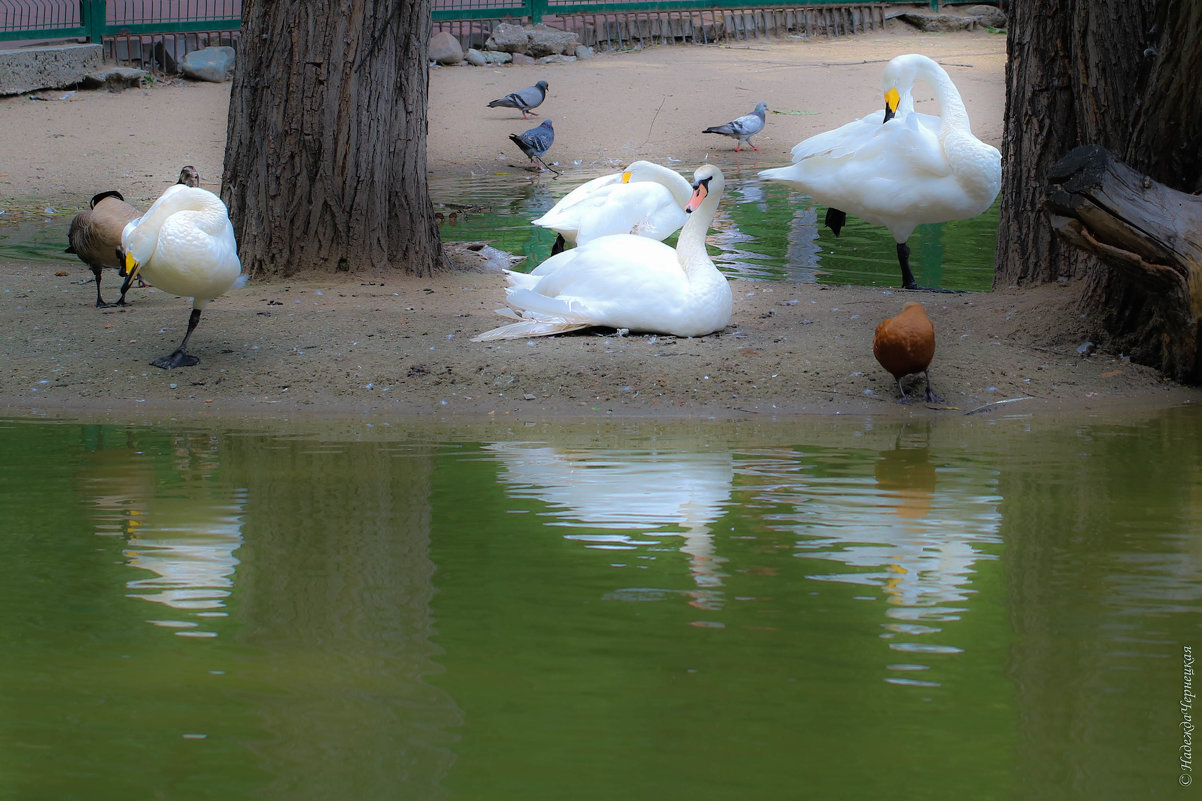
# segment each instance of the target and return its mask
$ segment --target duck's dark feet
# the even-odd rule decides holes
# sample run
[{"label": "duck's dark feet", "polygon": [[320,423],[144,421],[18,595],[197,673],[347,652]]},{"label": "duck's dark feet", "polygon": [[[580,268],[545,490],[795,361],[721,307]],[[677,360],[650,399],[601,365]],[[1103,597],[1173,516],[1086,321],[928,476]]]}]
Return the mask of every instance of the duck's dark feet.
[{"label": "duck's dark feet", "polygon": [[930,383],[929,372],[924,370],[924,377],[926,381],[926,399],[928,403],[941,403],[945,400],[935,393]]},{"label": "duck's dark feet", "polygon": [[199,358],[187,353],[180,349],[167,356],[159,358],[151,362],[150,365],[165,369],[173,369],[177,367],[182,367],[193,366],[199,363]]}]

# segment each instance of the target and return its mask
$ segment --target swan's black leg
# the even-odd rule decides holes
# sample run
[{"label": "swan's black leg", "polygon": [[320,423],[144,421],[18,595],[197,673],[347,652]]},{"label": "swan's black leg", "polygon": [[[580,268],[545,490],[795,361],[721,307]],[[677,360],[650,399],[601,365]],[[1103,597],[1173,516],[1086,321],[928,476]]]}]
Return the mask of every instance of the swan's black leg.
[{"label": "swan's black leg", "polygon": [[902,287],[906,289],[919,289],[910,267],[909,261],[910,250],[905,242],[899,242],[896,247],[898,259],[902,275]]},{"label": "swan's black leg", "polygon": [[551,248],[551,255],[555,255],[563,251],[566,246],[566,242],[562,234],[557,234],[556,239]]},{"label": "swan's black leg", "polygon": [[836,237],[838,237],[842,228],[846,224],[847,216],[845,212],[834,208],[828,208],[824,218],[824,224],[833,231]]},{"label": "swan's black leg", "polygon": [[126,305],[125,298],[128,291],[131,286],[134,279],[132,274],[124,279],[121,287],[119,300],[111,305],[124,306]]},{"label": "swan's black leg", "polygon": [[191,335],[199,321],[202,312],[198,309],[192,309],[186,334],[178,349],[168,356],[162,357],[151,362],[151,365],[165,369],[172,369],[176,367],[191,366],[199,363],[199,358],[186,353],[186,346]]}]

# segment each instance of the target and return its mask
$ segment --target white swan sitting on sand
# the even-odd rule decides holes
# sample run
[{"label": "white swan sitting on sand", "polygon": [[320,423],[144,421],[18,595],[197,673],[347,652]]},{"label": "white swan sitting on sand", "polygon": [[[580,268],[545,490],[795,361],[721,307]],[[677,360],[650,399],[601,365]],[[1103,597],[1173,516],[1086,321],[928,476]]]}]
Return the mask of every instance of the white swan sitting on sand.
[{"label": "white swan sitting on sand", "polygon": [[474,342],[550,335],[596,326],[690,337],[713,333],[727,326],[732,312],[732,293],[726,278],[719,272],[706,251],[705,239],[724,189],[724,177],[717,167],[705,164],[694,173],[693,193],[685,209],[690,214],[673,248],[652,239],[629,234],[606,236],[553,256],[529,274],[508,272],[507,308],[498,311],[519,321],[476,335]]}]

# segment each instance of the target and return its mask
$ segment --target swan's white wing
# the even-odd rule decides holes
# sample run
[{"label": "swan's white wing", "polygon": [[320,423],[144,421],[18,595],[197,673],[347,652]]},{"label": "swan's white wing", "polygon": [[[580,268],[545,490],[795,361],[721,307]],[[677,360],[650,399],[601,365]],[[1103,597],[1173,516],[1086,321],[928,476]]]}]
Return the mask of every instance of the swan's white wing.
[{"label": "swan's white wing", "polygon": [[661,240],[680,228],[687,219],[687,215],[668,189],[661,184],[651,182],[617,183],[599,189],[570,207],[555,214],[548,213],[536,223],[565,233],[565,239],[572,239],[578,246],[603,236],[626,233],[632,233]]}]

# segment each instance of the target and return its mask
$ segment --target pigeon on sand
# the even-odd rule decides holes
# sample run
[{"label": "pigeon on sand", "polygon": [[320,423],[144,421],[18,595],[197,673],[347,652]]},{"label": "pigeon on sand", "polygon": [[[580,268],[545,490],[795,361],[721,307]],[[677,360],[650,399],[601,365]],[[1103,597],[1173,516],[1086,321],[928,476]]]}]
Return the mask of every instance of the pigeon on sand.
[{"label": "pigeon on sand", "polygon": [[703,133],[713,133],[731,137],[736,139],[735,151],[739,151],[739,145],[744,142],[750,145],[754,151],[759,149],[749,139],[764,128],[767,105],[761,101],[750,114],[744,115],[730,122],[705,129]]},{"label": "pigeon on sand", "polygon": [[491,101],[486,105],[490,108],[503,107],[516,108],[522,112],[524,119],[528,119],[527,114],[536,114],[532,109],[540,105],[544,102],[549,84],[541,80],[531,86],[509,94],[501,98]]},{"label": "pigeon on sand", "polygon": [[544,163],[541,157],[552,147],[554,139],[554,132],[552,126],[552,121],[548,118],[539,125],[520,134],[510,134],[509,137],[521,150],[529,158],[532,163],[536,161],[543,168],[557,172]]}]

